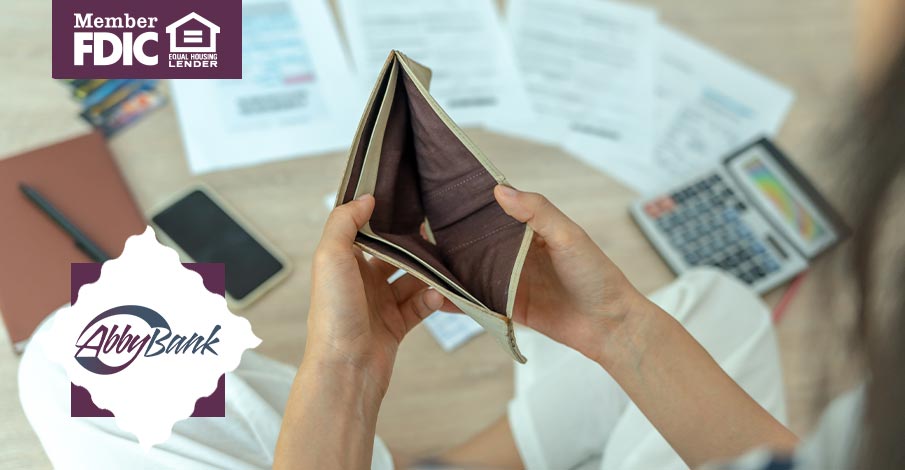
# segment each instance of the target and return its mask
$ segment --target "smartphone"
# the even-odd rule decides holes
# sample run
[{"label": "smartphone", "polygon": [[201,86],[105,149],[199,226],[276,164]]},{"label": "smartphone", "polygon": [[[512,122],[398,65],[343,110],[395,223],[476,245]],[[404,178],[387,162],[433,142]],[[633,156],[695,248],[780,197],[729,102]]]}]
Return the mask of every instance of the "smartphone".
[{"label": "smartphone", "polygon": [[151,218],[160,240],[178,251],[185,262],[224,263],[226,272],[225,287],[227,300],[230,306],[239,309],[253,302],[284,278],[290,270],[288,261],[273,245],[267,242],[206,186],[195,186],[181,193],[163,205]]}]

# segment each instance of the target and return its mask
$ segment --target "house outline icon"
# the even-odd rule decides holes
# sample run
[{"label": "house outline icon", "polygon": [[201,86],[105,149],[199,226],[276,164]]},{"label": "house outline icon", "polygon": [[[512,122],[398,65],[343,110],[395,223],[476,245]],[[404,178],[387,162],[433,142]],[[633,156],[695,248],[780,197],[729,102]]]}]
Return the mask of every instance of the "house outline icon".
[{"label": "house outline icon", "polygon": [[[212,53],[216,53],[216,38],[220,31],[220,27],[195,12],[192,12],[164,28],[170,39],[170,52],[189,52]],[[210,42],[208,46],[178,46],[178,36],[180,26],[192,20],[195,20],[203,24],[208,30],[210,37]],[[203,42],[204,32],[196,30],[186,30],[182,32],[184,36],[183,40],[187,43],[194,42]]]}]

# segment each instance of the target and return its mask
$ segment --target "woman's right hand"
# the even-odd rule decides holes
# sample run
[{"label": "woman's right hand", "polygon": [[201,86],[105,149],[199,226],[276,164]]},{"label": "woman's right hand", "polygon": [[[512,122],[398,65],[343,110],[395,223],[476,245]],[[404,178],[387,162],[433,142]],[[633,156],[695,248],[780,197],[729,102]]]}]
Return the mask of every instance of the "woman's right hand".
[{"label": "woman's right hand", "polygon": [[580,227],[539,194],[520,192],[509,187],[497,186],[494,191],[497,201],[510,216],[531,226],[537,232],[522,271],[512,318],[580,352],[603,366],[662,435],[692,469],[707,462],[739,455],[747,450],[763,446],[786,453],[795,447],[797,438],[759,405],[727,375],[707,352],[674,318],[638,292],[615,265]]},{"label": "woman's right hand", "polygon": [[628,281],[620,270],[591,239],[585,231],[540,194],[519,191],[507,186],[500,185],[495,188],[495,198],[509,216],[529,225],[535,232],[535,238],[524,265],[514,306],[513,319],[557,341],[575,349],[591,359],[603,364],[606,343],[636,304],[648,301]]},{"label": "woman's right hand", "polygon": [[647,301],[630,283],[618,267],[608,258],[583,229],[540,194],[519,191],[508,186],[499,185],[494,190],[497,201],[510,216],[529,225],[535,232],[535,239],[524,264],[514,307],[512,319],[578,351],[593,360],[603,363],[606,344],[636,303]]}]

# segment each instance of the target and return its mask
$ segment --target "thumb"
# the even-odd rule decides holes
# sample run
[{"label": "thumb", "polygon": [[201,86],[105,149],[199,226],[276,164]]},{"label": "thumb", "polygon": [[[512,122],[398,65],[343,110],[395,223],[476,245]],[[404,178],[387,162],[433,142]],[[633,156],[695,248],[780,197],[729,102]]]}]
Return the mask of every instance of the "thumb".
[{"label": "thumb", "polygon": [[581,228],[563,213],[545,197],[539,194],[519,191],[509,186],[497,185],[494,192],[497,201],[507,214],[519,221],[526,223],[539,235],[544,238],[545,242],[553,249],[565,249],[570,248],[587,236]]},{"label": "thumb", "polygon": [[415,293],[400,305],[400,311],[409,317],[409,320],[405,322],[407,332],[428,316],[439,309],[444,305],[444,297],[438,292],[431,288],[425,288]]},{"label": "thumb", "polygon": [[320,243],[321,247],[328,249],[346,249],[352,246],[358,231],[370,218],[375,206],[375,201],[372,195],[363,195],[354,200],[335,208],[329,216],[324,228]]}]

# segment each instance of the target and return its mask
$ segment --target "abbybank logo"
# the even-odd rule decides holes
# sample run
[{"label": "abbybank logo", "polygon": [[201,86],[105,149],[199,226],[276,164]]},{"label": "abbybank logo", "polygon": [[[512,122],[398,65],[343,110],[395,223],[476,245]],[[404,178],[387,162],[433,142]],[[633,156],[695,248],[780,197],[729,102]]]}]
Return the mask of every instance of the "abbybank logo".
[{"label": "abbybank logo", "polygon": [[225,281],[223,265],[202,263],[183,265],[175,251],[160,244],[150,226],[144,234],[129,237],[121,256],[103,263],[72,264],[71,307],[59,310],[49,328],[48,355],[63,366],[72,384],[71,400],[73,417],[113,416],[119,428],[136,435],[140,444],[147,447],[166,441],[175,422],[193,416],[224,416],[224,374],[237,368],[244,351],[261,343],[253,333],[248,320],[230,313],[224,297]]},{"label": "abbybank logo", "polygon": [[146,358],[154,357],[163,354],[217,354],[213,347],[219,340],[216,336],[222,325],[217,324],[213,326],[210,334],[206,336],[194,332],[191,336],[173,334],[169,325],[162,315],[151,309],[136,305],[125,305],[112,308],[95,317],[83,330],[76,344],[75,358],[84,369],[96,374],[109,375],[122,371],[130,365],[141,355]]},{"label": "abbybank logo", "polygon": [[200,0],[156,2],[148,0],[53,0],[53,78],[241,78],[241,0]]}]

